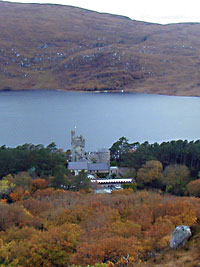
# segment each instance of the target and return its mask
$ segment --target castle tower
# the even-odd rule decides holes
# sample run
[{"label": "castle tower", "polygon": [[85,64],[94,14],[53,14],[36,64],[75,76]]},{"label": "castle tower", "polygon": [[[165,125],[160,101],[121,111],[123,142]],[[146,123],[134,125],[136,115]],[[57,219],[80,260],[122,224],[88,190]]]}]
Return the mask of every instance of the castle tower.
[{"label": "castle tower", "polygon": [[109,165],[110,165],[110,151],[104,148],[100,150],[96,153],[98,153],[99,163],[105,163]]},{"label": "castle tower", "polygon": [[75,132],[73,129],[71,132],[71,146],[72,150],[71,148],[72,154],[72,161],[80,161],[84,160],[85,156],[85,140],[83,136],[82,135],[78,136],[75,136]]}]

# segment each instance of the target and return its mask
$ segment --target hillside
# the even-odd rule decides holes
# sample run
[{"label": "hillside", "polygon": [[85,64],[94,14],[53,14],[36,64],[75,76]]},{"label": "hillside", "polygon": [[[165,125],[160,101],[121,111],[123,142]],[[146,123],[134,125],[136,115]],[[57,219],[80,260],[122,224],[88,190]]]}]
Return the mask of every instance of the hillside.
[{"label": "hillside", "polygon": [[0,73],[1,81],[0,90],[35,89],[42,89],[87,90],[95,91],[99,90],[116,91],[124,90],[125,91],[155,93],[175,95],[187,95],[200,96],[200,73],[199,69],[200,63],[200,24],[196,23],[161,25],[135,21],[122,16],[103,14],[69,6],[30,4],[19,4],[0,1]]},{"label": "hillside", "polygon": [[[135,192],[131,190],[117,191],[112,194],[97,194],[65,191],[61,189],[45,188],[48,182],[44,179],[31,179],[27,173],[21,173],[14,177],[8,176],[4,179],[12,179],[14,183],[18,180],[18,185],[10,195],[12,200],[11,204],[6,203],[6,199],[0,199],[0,234],[0,266],[25,267],[55,266],[60,267],[66,266],[71,267],[143,267],[170,267],[174,266],[199,267],[200,259],[200,249],[199,242],[200,238],[198,221],[200,203],[198,198],[186,198],[174,197],[167,195],[163,196],[159,194],[145,191]],[[192,229],[196,229],[191,238],[184,247],[173,250],[169,248],[169,242],[174,228],[180,224],[190,225]],[[23,187],[18,186],[21,181]]]}]

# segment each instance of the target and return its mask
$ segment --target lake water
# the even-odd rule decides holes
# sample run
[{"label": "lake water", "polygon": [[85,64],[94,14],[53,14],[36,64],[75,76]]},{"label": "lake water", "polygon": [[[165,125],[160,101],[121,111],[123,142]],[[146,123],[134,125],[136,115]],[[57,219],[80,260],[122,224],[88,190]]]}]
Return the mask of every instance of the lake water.
[{"label": "lake water", "polygon": [[155,95],[127,93],[78,93],[58,91],[20,91],[16,92],[0,92],[0,145],[4,145],[12,147],[25,143],[42,144],[46,145],[53,141],[60,147],[65,149],[70,148],[70,131],[76,126],[77,134],[82,134],[86,139],[86,150],[96,150],[103,147],[109,148],[113,143],[123,136],[127,137],[130,142],[142,141],[159,142],[180,139],[184,139],[193,140],[200,139],[200,98],[194,97],[182,97]]}]

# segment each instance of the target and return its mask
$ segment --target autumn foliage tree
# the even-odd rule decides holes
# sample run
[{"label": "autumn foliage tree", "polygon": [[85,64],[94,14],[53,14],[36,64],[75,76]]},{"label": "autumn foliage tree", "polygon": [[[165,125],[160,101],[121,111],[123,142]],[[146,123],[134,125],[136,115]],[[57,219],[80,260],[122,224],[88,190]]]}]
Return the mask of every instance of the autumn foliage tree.
[{"label": "autumn foliage tree", "polygon": [[16,187],[20,187],[24,189],[25,190],[30,189],[30,184],[31,186],[32,179],[28,173],[26,172],[21,172],[17,174],[14,177],[14,181],[13,181],[16,186]]},{"label": "autumn foliage tree", "polygon": [[39,178],[32,180],[31,183],[30,187],[32,192],[34,192],[38,190],[39,189],[46,189],[48,187],[49,183],[49,181],[45,179]]},{"label": "autumn foliage tree", "polygon": [[9,194],[12,192],[15,187],[15,184],[6,179],[2,179],[4,180],[0,180],[0,197],[1,199],[5,199],[9,198]]},{"label": "autumn foliage tree", "polygon": [[23,189],[25,188],[19,187],[15,187],[11,193],[10,192],[10,197],[13,202],[19,201],[30,197],[30,191]]},{"label": "autumn foliage tree", "polygon": [[162,169],[163,171],[162,163],[159,163],[161,162],[154,160],[150,160],[152,161],[147,161],[143,167],[138,170],[136,180],[138,183],[142,183],[146,185],[150,185],[153,183],[158,182],[161,180],[162,176]]},{"label": "autumn foliage tree", "polygon": [[200,197],[200,179],[196,179],[198,180],[194,180],[187,184],[187,190],[190,196]]},{"label": "autumn foliage tree", "polygon": [[168,187],[166,187],[167,191],[168,191],[178,195],[184,195],[186,188],[187,183],[189,183],[190,179],[190,172],[188,168],[184,165],[171,165],[166,167],[163,173],[163,176],[162,183]]}]

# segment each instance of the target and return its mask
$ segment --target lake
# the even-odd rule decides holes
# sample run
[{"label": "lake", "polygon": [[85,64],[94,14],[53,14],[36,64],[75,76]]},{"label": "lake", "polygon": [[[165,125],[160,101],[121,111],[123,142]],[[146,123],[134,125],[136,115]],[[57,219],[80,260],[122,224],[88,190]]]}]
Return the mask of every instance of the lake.
[{"label": "lake", "polygon": [[12,147],[25,143],[42,144],[46,145],[53,141],[61,148],[66,149],[70,148],[70,132],[76,125],[76,130],[77,134],[82,134],[86,139],[86,150],[93,151],[104,147],[108,148],[123,135],[128,138],[130,142],[140,142],[149,141],[150,143],[181,139],[195,140],[200,138],[200,98],[196,97],[183,97],[156,95],[128,93],[91,93],[55,91],[46,90],[44,91],[16,91],[0,92],[0,145],[4,145]]}]

